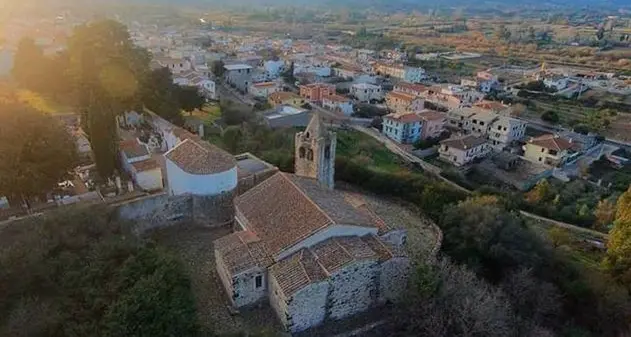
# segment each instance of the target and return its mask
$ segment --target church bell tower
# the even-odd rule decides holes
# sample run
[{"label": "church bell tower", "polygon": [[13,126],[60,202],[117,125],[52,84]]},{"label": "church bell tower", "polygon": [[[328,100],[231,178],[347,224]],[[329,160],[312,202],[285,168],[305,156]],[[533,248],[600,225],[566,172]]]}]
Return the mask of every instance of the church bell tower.
[{"label": "church bell tower", "polygon": [[313,116],[304,132],[298,132],[295,136],[295,175],[317,179],[321,185],[333,189],[334,187],[336,140],[336,133],[327,130],[318,113],[314,112]]}]

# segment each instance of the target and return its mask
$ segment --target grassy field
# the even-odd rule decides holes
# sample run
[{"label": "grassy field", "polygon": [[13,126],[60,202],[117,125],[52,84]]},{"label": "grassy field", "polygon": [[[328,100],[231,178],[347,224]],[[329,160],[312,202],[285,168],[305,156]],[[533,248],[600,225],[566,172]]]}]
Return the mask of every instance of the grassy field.
[{"label": "grassy field", "polygon": [[352,158],[352,159],[363,164],[368,165],[377,170],[388,172],[396,172],[402,170],[400,159],[381,144],[369,136],[356,131],[337,130],[337,157]]}]

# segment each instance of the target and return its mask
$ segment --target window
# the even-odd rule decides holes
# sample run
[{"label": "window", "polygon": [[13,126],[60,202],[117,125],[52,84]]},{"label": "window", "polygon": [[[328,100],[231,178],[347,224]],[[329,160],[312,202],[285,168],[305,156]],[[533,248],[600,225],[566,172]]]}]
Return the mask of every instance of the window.
[{"label": "window", "polygon": [[482,121],[480,121],[480,125],[483,126],[484,126],[484,122]]},{"label": "window", "polygon": [[314,157],[313,152],[310,148],[307,153],[307,158],[309,161],[313,161]]},{"label": "window", "polygon": [[262,287],[263,285],[263,276],[261,275],[257,275],[255,278],[255,288],[258,289]]},{"label": "window", "polygon": [[542,157],[539,157],[538,160],[539,161],[541,162],[542,161]]},{"label": "window", "polygon": [[543,147],[541,150],[542,153],[546,151],[545,150]]},{"label": "window", "polygon": [[306,152],[305,148],[301,147],[299,149],[299,158],[304,158],[306,153]]},{"label": "window", "polygon": [[325,147],[324,155],[325,159],[330,159],[331,154],[331,150],[330,145],[329,145]]}]

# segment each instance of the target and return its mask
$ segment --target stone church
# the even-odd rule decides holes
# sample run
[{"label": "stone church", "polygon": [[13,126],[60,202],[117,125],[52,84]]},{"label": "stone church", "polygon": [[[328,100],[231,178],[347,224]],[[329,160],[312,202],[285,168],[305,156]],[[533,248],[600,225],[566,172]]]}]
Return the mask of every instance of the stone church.
[{"label": "stone church", "polygon": [[278,172],[236,198],[234,232],[214,242],[216,268],[225,289],[235,307],[243,307],[267,300],[289,332],[299,332],[328,321],[343,319],[397,298],[406,287],[409,270],[409,259],[402,251],[407,237],[405,231],[392,228],[380,218],[358,194],[334,189],[336,134],[325,127],[316,113],[305,130],[295,135],[295,174]]}]

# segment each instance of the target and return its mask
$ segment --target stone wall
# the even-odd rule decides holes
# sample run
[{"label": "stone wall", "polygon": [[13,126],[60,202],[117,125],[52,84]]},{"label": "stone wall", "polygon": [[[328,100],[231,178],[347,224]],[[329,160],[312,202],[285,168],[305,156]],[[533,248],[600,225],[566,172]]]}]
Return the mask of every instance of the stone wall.
[{"label": "stone wall", "polygon": [[163,192],[162,194],[152,195],[114,205],[112,206],[117,207],[119,218],[126,220],[131,220],[136,222],[136,231],[140,233],[156,228],[168,226],[182,222],[188,222],[192,221],[192,204],[190,196],[170,196]]},{"label": "stone wall", "polygon": [[278,172],[278,168],[274,167],[271,169],[244,177],[238,180],[238,188],[237,186],[238,196],[246,192],[252,188],[273,175]]},{"label": "stone wall", "polygon": [[394,257],[381,263],[375,260],[365,260],[348,265],[332,274],[329,278],[321,282],[308,285],[288,298],[284,296],[275,279],[270,278],[268,296],[271,305],[286,328],[293,333],[303,331],[318,325],[327,320],[339,320],[362,312],[386,302],[387,301],[397,301],[407,288],[410,269],[410,260],[406,257]]},{"label": "stone wall", "polygon": [[140,233],[156,228],[165,227],[184,222],[194,223],[199,225],[212,227],[225,225],[233,220],[234,214],[234,208],[233,204],[234,194],[226,192],[215,196],[203,196],[185,195],[171,196],[166,193],[147,196],[112,205],[117,208],[118,216],[122,219],[136,222],[136,231]]},{"label": "stone wall", "polygon": [[336,320],[344,318],[366,310],[374,304],[377,297],[377,281],[379,269],[379,263],[375,260],[367,260],[348,265],[331,275],[330,280],[331,286],[328,301],[328,310],[330,318]]},{"label": "stone wall", "polygon": [[[233,301],[236,308],[253,304],[265,298],[267,294],[267,289],[266,271],[259,268],[254,268],[248,271],[232,276],[233,284],[232,282],[233,292]],[[255,280],[256,276],[263,276],[260,289],[255,287]]]},{"label": "stone wall", "polygon": [[381,265],[378,283],[379,283],[379,296],[378,300],[381,304],[387,301],[398,301],[404,293],[408,285],[408,281],[410,272],[410,260],[406,257],[394,257],[382,263]]},{"label": "stone wall", "polygon": [[232,277],[227,269],[223,260],[223,257],[215,248],[214,252],[216,269],[222,284],[232,304],[234,305],[234,297],[233,282]]},{"label": "stone wall", "polygon": [[277,316],[280,320],[283,326],[287,327],[289,323],[288,318],[288,309],[287,300],[284,295],[280,287],[276,278],[270,273],[267,274],[269,275],[268,282],[268,295],[270,304],[276,313]]},{"label": "stone wall", "polygon": [[330,286],[328,281],[313,283],[302,289],[293,296],[289,302],[288,307],[288,321],[287,328],[293,332],[299,332],[321,324],[326,319],[328,296]]}]

